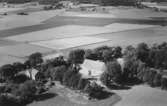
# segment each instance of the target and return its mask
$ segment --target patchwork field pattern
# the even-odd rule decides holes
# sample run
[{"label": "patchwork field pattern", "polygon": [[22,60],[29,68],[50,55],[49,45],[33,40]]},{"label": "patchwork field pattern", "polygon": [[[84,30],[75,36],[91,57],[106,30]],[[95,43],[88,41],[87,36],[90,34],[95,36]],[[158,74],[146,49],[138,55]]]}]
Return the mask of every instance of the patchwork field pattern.
[{"label": "patchwork field pattern", "polygon": [[53,49],[58,50],[64,49],[71,48],[79,46],[92,44],[96,43],[103,42],[107,41],[108,39],[99,38],[95,37],[88,37],[84,36],[86,37],[77,37],[71,38],[57,39],[45,41],[34,42],[30,44],[33,44],[39,46],[45,47]]}]

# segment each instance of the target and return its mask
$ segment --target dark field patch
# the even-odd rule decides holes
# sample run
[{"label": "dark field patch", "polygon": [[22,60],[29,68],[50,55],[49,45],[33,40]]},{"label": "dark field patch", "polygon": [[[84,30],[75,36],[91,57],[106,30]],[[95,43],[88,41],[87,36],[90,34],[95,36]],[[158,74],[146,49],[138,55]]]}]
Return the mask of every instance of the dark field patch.
[{"label": "dark field patch", "polygon": [[11,29],[3,30],[0,31],[0,37],[6,37],[10,36],[17,35],[30,32],[42,30],[50,28],[57,27],[65,25],[78,25],[95,26],[102,26],[114,23],[122,23],[139,24],[143,24],[156,25],[160,25],[164,24],[163,25],[167,23],[167,21],[163,20],[152,19],[148,20],[147,18],[147,20],[141,19],[126,19],[116,18],[112,19],[102,18],[94,18],[78,17],[70,17],[60,16],[56,16],[52,18],[49,18],[51,19],[45,21],[41,24],[37,25],[23,27]]}]

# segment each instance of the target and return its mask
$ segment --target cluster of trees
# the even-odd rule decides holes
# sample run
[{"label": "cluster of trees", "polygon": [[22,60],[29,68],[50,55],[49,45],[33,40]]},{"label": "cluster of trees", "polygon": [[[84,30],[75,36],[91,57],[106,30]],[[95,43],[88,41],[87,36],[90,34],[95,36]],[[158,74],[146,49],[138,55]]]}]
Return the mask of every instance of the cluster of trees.
[{"label": "cluster of trees", "polygon": [[[68,87],[72,89],[79,90],[88,93],[89,97],[97,98],[101,96],[104,88],[100,86],[94,82],[93,84],[89,79],[84,79],[79,72],[80,69],[79,64],[82,64],[85,58],[86,59],[99,60],[105,62],[106,66],[106,69],[102,75],[100,79],[104,84],[108,86],[111,84],[126,84],[127,82],[134,81],[133,83],[143,82],[148,84],[153,87],[160,87],[163,89],[167,89],[167,77],[164,76],[163,70],[167,68],[167,43],[158,44],[160,45],[155,44],[150,47],[144,43],[140,43],[137,47],[129,46],[125,48],[124,52],[122,52],[122,48],[118,46],[116,47],[112,47],[104,46],[100,47],[90,50],[85,50],[81,49],[73,50],[70,53],[66,61],[63,56],[57,57],[53,59],[44,61],[42,58],[42,54],[37,52],[30,55],[24,63],[16,62],[12,64],[7,64],[0,67],[0,76],[1,82],[5,82],[7,85],[0,87],[0,104],[8,103],[8,101],[12,101],[10,103],[16,102],[16,104],[25,104],[29,102],[33,101],[37,94],[41,93],[41,90],[43,90],[43,86],[50,77],[53,80],[60,81],[61,84]],[[32,69],[32,67],[40,71],[35,75],[36,80],[34,81],[30,78],[24,75],[18,75],[18,73],[27,69]],[[119,58],[123,58],[124,62],[123,68],[117,60]]]},{"label": "cluster of trees", "polygon": [[147,44],[143,43],[138,44],[136,48],[132,46],[130,46],[126,47],[123,53],[124,65],[122,70],[121,67],[119,63],[117,61],[113,60],[107,61],[106,64],[107,69],[106,70],[101,76],[101,81],[107,86],[114,82],[115,83],[123,84],[133,81],[134,84],[141,82],[147,83],[148,84],[153,87],[161,87],[162,89],[166,89],[167,87],[167,79],[164,74],[163,71],[163,70],[167,69],[167,47],[167,43],[164,42],[164,43],[157,45],[159,44],[155,44],[150,47]]},{"label": "cluster of trees", "polygon": [[[5,85],[0,87],[0,104],[4,104],[1,106],[22,106],[33,101],[39,93],[43,88],[37,83],[39,83],[38,80],[36,81],[33,80],[27,76],[23,74],[19,74],[19,72],[24,71],[27,69],[36,68],[40,66],[43,62],[42,55],[41,53],[33,53],[33,54],[28,57],[28,58],[24,63],[16,62],[12,64],[7,64],[0,67],[0,76],[1,82],[5,83]],[[12,102],[9,102],[10,101]]]},{"label": "cluster of trees", "polygon": [[94,60],[98,60],[102,61],[106,63],[107,62],[112,61],[118,58],[122,57],[122,48],[120,46],[114,47],[102,46],[97,48],[96,48],[92,50],[88,49],[89,50],[86,50],[85,54],[85,58]]}]

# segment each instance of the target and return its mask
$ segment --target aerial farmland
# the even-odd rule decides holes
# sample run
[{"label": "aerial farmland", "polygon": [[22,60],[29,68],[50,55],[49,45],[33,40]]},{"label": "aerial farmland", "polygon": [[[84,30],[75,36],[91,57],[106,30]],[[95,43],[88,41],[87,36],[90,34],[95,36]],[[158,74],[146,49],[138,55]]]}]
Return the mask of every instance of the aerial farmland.
[{"label": "aerial farmland", "polygon": [[[135,48],[139,43],[146,42],[150,46],[156,43],[160,44],[167,41],[167,22],[166,18],[167,16],[166,12],[162,11],[156,11],[151,8],[144,8],[140,9],[135,7],[129,6],[96,6],[96,11],[87,10],[79,10],[76,8],[72,9],[66,8],[58,9],[44,10],[44,5],[37,5],[33,6],[29,4],[27,5],[11,5],[11,7],[0,7],[0,65],[11,64],[14,62],[24,62],[28,57],[30,55],[36,52],[40,52],[44,56],[50,57],[54,55],[61,54],[67,57],[70,51],[78,49],[92,49],[103,46],[120,46],[124,49],[129,45],[133,45]],[[159,89],[160,88],[152,88],[145,84],[132,86],[131,89],[108,90],[114,92],[110,98],[96,102],[91,102],[87,101],[84,97],[80,97],[76,92],[72,90],[67,88],[56,82],[56,85],[48,91],[51,94],[57,92],[54,96],[42,101],[36,101],[27,105],[30,106],[166,106],[167,102],[167,92]]]}]

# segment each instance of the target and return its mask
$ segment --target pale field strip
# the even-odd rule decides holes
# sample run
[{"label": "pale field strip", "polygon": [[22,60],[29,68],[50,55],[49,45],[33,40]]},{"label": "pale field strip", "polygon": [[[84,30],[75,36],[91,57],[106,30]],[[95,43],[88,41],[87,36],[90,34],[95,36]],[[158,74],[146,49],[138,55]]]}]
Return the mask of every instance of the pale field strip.
[{"label": "pale field strip", "polygon": [[5,38],[7,39],[16,41],[25,42],[39,41],[43,40],[49,40],[61,38],[72,37],[77,36],[81,36],[93,34],[104,33],[106,32],[106,30],[102,30],[101,27],[95,27],[87,26],[71,25],[66,25],[64,26],[53,28],[48,29],[39,31],[32,32],[20,35],[8,37]]},{"label": "pale field strip", "polygon": [[[43,54],[48,53],[49,53],[53,51],[52,49],[47,48],[33,45],[27,44],[19,44],[17,45],[13,45],[0,47],[0,54],[7,55],[7,56],[11,56],[15,57],[24,58],[28,56],[33,53],[38,52],[45,53]],[[54,51],[56,51],[55,49]]]},{"label": "pale field strip", "polygon": [[117,32],[122,31],[138,29],[154,27],[156,26],[150,25],[146,25],[130,24],[126,24],[115,23],[102,27],[90,26],[72,25],[67,25],[59,27],[47,29],[45,30],[38,31],[27,33],[20,35],[13,36],[4,38],[6,39],[15,41],[24,42],[32,42],[41,41],[57,39],[67,38],[74,37],[84,36],[100,34],[107,33]]},{"label": "pale field strip", "polygon": [[24,59],[22,58],[17,57],[8,55],[6,54],[0,54],[0,60],[1,58],[0,65],[1,66],[5,64],[12,64],[14,62],[24,62]]},{"label": "pale field strip", "polygon": [[7,8],[1,8],[0,6],[0,14],[7,12],[9,12],[19,10],[24,9],[22,8],[9,8],[5,7]]},{"label": "pale field strip", "polygon": [[112,14],[98,13],[88,13],[74,12],[66,12],[60,16],[67,16],[71,17],[69,16],[73,17],[71,16],[80,17],[84,17],[97,18],[116,18],[116,16]]},{"label": "pale field strip", "polygon": [[85,36],[81,37],[67,38],[61,39],[57,39],[45,41],[33,42],[31,44],[39,46],[46,47],[52,49],[59,50],[64,49],[71,48],[79,46],[92,44],[97,43],[104,42],[108,40],[108,39],[99,38],[95,37],[88,37]]},{"label": "pale field strip", "polygon": [[[65,10],[53,10],[51,11],[44,11],[29,13],[29,15],[15,15],[17,14],[13,15],[5,16],[1,18],[0,19],[0,30],[10,29],[15,28],[27,26],[38,25],[38,24],[42,24],[42,22],[55,16],[62,13]],[[1,8],[0,10],[1,12]]]}]

